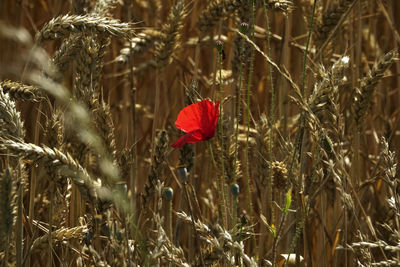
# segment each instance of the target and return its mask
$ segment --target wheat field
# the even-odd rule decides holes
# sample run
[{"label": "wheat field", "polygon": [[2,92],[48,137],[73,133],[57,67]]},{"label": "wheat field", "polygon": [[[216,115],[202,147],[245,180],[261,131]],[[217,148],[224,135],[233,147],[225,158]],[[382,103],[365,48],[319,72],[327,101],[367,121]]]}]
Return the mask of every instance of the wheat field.
[{"label": "wheat field", "polygon": [[[400,63],[398,54],[400,42],[400,1],[395,0],[21,0],[1,0],[0,8],[0,266],[339,266],[400,266],[400,180],[398,163],[400,150]],[[206,99],[216,104],[219,114],[214,134],[175,149],[171,145],[184,134],[175,122],[181,109]]]}]

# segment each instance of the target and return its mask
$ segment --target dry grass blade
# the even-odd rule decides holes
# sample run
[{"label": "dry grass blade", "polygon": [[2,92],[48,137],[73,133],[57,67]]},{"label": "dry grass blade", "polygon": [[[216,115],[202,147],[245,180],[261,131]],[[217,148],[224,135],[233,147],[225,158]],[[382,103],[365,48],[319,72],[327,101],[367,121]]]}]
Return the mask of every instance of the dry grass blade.
[{"label": "dry grass blade", "polygon": [[39,33],[35,37],[37,43],[43,43],[41,42],[62,38],[74,33],[78,32],[83,33],[88,33],[92,32],[100,34],[104,34],[105,33],[119,37],[129,39],[133,33],[132,26],[128,23],[122,23],[118,20],[113,19],[104,17],[100,17],[89,15],[65,15],[53,19],[44,26]]},{"label": "dry grass blade", "polygon": [[297,85],[292,79],[290,75],[286,70],[282,71],[276,63],[272,61],[272,59],[267,56],[249,37],[241,33],[239,30],[235,29],[234,31],[246,40],[249,44],[253,46],[255,50],[261,54],[265,60],[279,72],[289,83],[295,91],[300,91],[299,87]]}]

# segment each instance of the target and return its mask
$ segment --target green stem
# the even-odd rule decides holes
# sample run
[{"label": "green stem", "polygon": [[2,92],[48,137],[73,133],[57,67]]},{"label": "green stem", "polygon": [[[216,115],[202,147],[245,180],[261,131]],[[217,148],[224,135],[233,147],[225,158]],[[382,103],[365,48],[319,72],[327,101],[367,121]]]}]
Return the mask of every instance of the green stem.
[{"label": "green stem", "polygon": [[236,172],[238,157],[238,153],[239,147],[238,143],[239,131],[239,124],[241,117],[241,94],[243,83],[243,70],[242,57],[244,50],[245,44],[245,40],[243,37],[242,39],[240,51],[240,55],[239,78],[239,83],[238,90],[237,95],[238,93],[237,108],[237,114],[235,130],[235,150],[234,171],[233,173],[234,177],[234,182],[236,182]]},{"label": "green stem", "polygon": [[313,8],[312,13],[307,40],[306,47],[304,54],[303,73],[303,77],[302,82],[301,93],[303,97],[305,93],[306,72],[307,74],[306,67],[308,65],[306,65],[308,54],[311,37],[313,31],[313,27],[315,14],[316,4],[317,0],[314,0]]},{"label": "green stem", "polygon": [[221,145],[221,154],[220,152],[221,168],[220,189],[218,190],[221,190],[222,200],[221,200],[223,204],[222,206],[223,210],[222,209],[223,215],[223,222],[225,222],[223,225],[224,228],[227,227],[227,217],[226,207],[227,205],[225,195],[225,176],[224,155],[224,137],[223,133],[222,108],[223,95],[222,82],[222,53],[218,53],[219,57],[219,66],[218,64],[219,72],[219,92],[220,96],[219,97],[220,101],[219,110],[219,115],[220,119],[219,126]]},{"label": "green stem", "polygon": [[[270,99],[271,99],[269,119],[270,130],[268,135],[269,139],[268,148],[269,159],[270,165],[273,161],[273,147],[272,138],[274,121],[275,99],[275,93],[273,81],[273,77],[272,70],[271,66],[268,66],[270,85],[270,92],[271,94]],[[270,166],[268,169],[268,190],[269,192],[266,196],[265,193],[262,197],[262,212],[266,215],[268,211],[267,206],[267,198],[269,201],[269,209],[271,216],[270,220],[271,224],[275,224],[275,209],[273,205],[273,181],[272,170]],[[270,59],[271,57],[270,34],[269,20],[266,7],[265,0],[263,0],[263,9],[264,13],[266,30],[267,44],[267,54]],[[262,230],[258,245],[259,245],[258,255],[261,261],[264,252],[265,242],[267,232],[265,228],[262,228]]]},{"label": "green stem", "polygon": [[[270,86],[271,97],[270,110],[270,117],[269,122],[270,120],[269,143],[269,158],[271,165],[273,161],[273,136],[273,131],[275,116],[274,118],[275,104],[275,90],[273,80],[273,75],[271,66],[268,66],[269,70]],[[271,215],[271,223],[274,223],[275,219],[275,214],[273,206],[272,207],[273,195],[272,191],[273,185],[273,181],[272,170],[270,166],[269,170],[269,188],[270,192],[269,196]],[[270,33],[269,21],[267,12],[266,7],[265,0],[263,0],[264,13],[265,17],[266,26],[267,34],[267,41],[268,57],[271,57]]]},{"label": "green stem", "polygon": [[[295,142],[295,147],[292,155],[289,169],[288,174],[288,179],[290,180],[292,179],[294,162],[296,159],[297,152],[301,155],[302,151],[302,147],[304,131],[304,113],[302,112],[299,119],[299,129],[296,135]],[[314,0],[311,20],[306,46],[304,57],[303,71],[303,75],[301,91],[301,95],[304,96],[305,92],[306,72],[306,65],[309,47],[313,26],[315,14],[317,0]],[[305,215],[304,213],[301,219],[298,223],[295,236],[291,244],[288,258],[293,250],[301,231],[305,219]],[[284,266],[287,266],[288,261],[286,261]],[[300,175],[301,178],[301,172]]]},{"label": "green stem", "polygon": [[[246,100],[247,108],[247,130],[246,135],[245,158],[245,174],[247,189],[249,214],[252,222],[253,215],[252,200],[250,187],[249,162],[249,145],[250,123],[250,94],[252,82],[252,78],[254,62],[254,58],[255,54],[254,47],[252,47],[251,52],[248,81],[247,92],[247,102]],[[251,33],[252,39],[254,42],[254,35],[255,23],[254,19],[255,5],[254,0],[251,1],[252,6],[251,17],[251,26],[252,31]],[[254,247],[254,251],[256,251],[256,241],[254,236],[252,236]]]},{"label": "green stem", "polygon": [[[222,219],[222,226],[225,230],[226,224],[225,218],[226,216],[226,209],[225,205],[224,194],[223,179],[217,173],[217,180],[218,186],[217,193],[219,205],[219,210],[220,216]],[[208,142],[209,148],[210,153],[215,170],[217,171],[217,167],[213,152],[212,145],[211,147],[211,142]]]},{"label": "green stem", "polygon": [[168,230],[168,236],[172,243],[173,238],[172,240],[172,232],[173,234],[172,227],[172,200],[168,200],[167,207],[168,224],[167,228]]},{"label": "green stem", "polygon": [[[310,196],[307,200],[305,206],[300,222],[297,224],[295,236],[291,243],[289,251],[288,260],[290,256],[290,255],[293,251],[297,241],[300,236],[301,232],[303,228],[306,217],[312,201],[313,191],[313,184],[315,179],[318,163],[319,165],[320,159],[320,144],[318,140],[315,158],[315,164],[314,164],[311,176],[310,182],[309,195]],[[285,262],[285,267],[287,267],[288,261]]]}]

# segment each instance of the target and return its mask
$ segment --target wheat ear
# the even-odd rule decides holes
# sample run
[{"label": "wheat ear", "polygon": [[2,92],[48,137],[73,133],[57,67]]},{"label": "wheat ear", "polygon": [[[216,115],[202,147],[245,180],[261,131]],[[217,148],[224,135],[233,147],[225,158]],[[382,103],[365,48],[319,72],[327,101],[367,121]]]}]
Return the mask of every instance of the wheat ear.
[{"label": "wheat ear", "polygon": [[76,32],[94,32],[100,34],[106,33],[112,35],[128,39],[133,33],[133,29],[129,23],[122,23],[118,20],[113,19],[105,17],[101,17],[89,15],[63,15],[65,16],[60,16],[53,19],[44,26],[37,34],[35,38],[37,43],[41,43],[47,41],[62,38]]},{"label": "wheat ear", "polygon": [[9,95],[4,93],[3,90],[0,90],[0,126],[1,124],[0,132],[3,137],[8,135],[21,140],[24,138],[25,133],[24,129],[23,124],[20,117],[20,113],[16,111],[15,103],[10,99]]},{"label": "wheat ear", "polygon": [[17,209],[16,204],[16,189],[15,182],[16,178],[14,177],[15,173],[11,169],[7,167],[0,175],[0,215],[1,213],[0,220],[0,240],[3,242],[8,242],[9,237],[11,236],[13,227],[15,222],[16,210]]},{"label": "wheat ear", "polygon": [[169,64],[172,59],[171,57],[173,53],[179,45],[180,33],[183,27],[184,20],[187,15],[185,8],[184,1],[179,0],[171,10],[166,23],[162,29],[162,36],[156,48],[156,57],[157,67],[161,68]]},{"label": "wheat ear", "polygon": [[154,188],[161,176],[162,170],[164,166],[165,161],[166,151],[168,147],[168,137],[166,131],[162,130],[158,135],[155,142],[156,142],[154,154],[153,159],[153,161],[147,183],[145,186],[145,193],[143,197],[145,203],[148,198],[153,192]]},{"label": "wheat ear", "polygon": [[27,101],[39,101],[41,98],[41,93],[39,89],[33,86],[22,84],[24,83],[18,82],[14,82],[9,80],[5,80],[0,82],[0,87],[3,91],[4,93],[8,93],[10,97],[14,99],[14,100]]},{"label": "wheat ear", "polygon": [[[51,237],[52,241],[66,241],[72,239],[82,239],[89,231],[89,229],[85,226],[76,226],[78,227],[68,228],[63,227],[61,228],[51,232]],[[32,244],[31,249],[32,250],[38,249],[42,249],[41,245],[48,243],[49,239],[49,233],[46,233],[46,234],[40,237],[36,238]]]},{"label": "wheat ear", "polygon": [[100,183],[93,180],[82,166],[68,154],[63,153],[57,149],[52,149],[45,146],[39,146],[29,143],[17,142],[10,140],[1,140],[0,147],[1,153],[10,155],[35,162],[39,162],[55,172],[59,172],[64,178],[71,178],[73,182],[77,185],[83,197],[88,200],[95,202],[98,198],[97,192],[101,185]]},{"label": "wheat ear", "polygon": [[394,51],[390,51],[382,57],[380,59],[376,65],[373,68],[370,74],[362,80],[361,85],[360,91],[356,93],[354,108],[354,117],[358,128],[362,127],[363,123],[362,122],[366,114],[371,102],[373,94],[377,84],[383,77],[386,70],[391,66],[394,61],[398,59],[398,53]]},{"label": "wheat ear", "polygon": [[52,59],[52,64],[55,66],[56,70],[54,73],[45,73],[49,76],[56,82],[62,82],[63,76],[69,65],[77,56],[79,52],[82,47],[82,43],[80,41],[81,36],[78,34],[74,34],[64,39],[59,49],[55,53]]}]

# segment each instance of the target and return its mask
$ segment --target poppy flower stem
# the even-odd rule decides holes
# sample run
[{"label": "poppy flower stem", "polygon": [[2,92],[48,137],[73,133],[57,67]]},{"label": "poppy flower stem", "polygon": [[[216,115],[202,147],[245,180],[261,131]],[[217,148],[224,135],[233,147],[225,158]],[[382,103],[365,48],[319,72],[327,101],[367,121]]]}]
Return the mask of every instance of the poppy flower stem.
[{"label": "poppy flower stem", "polygon": [[[268,150],[269,158],[269,162],[273,162],[274,158],[273,153],[273,128],[274,124],[275,98],[275,92],[273,78],[272,67],[268,65],[270,84],[270,107],[269,122],[270,126],[269,135]],[[271,216],[270,223],[275,225],[275,208],[273,205],[273,182],[274,184],[271,165],[268,169],[268,186],[269,194],[263,196],[262,207],[263,214],[267,214],[269,208]],[[267,46],[267,51],[268,57],[271,57],[270,34],[269,20],[267,11],[266,6],[265,0],[263,0],[263,10],[265,19]],[[262,255],[264,253],[267,230],[266,228],[262,228],[262,232],[259,241],[259,255]],[[269,207],[267,206],[269,201]],[[266,200],[268,196],[268,201]]]},{"label": "poppy flower stem", "polygon": [[[245,40],[243,37],[241,43],[240,53],[239,78],[239,83],[237,91],[237,109],[236,116],[235,137],[235,156],[234,165],[234,169],[235,171],[237,167],[238,155],[239,147],[238,143],[239,131],[239,125],[241,118],[241,94],[243,83],[243,67],[242,56],[244,51],[245,45]],[[236,171],[233,172],[234,178],[234,182],[236,182]]]},{"label": "poppy flower stem", "polygon": [[[223,180],[222,177],[217,174],[217,180],[218,186],[217,184],[218,189],[217,190],[217,194],[219,205],[219,211],[221,219],[222,227],[225,228],[226,224],[226,219],[225,221],[226,215],[226,208],[225,204]],[[211,143],[212,142],[208,141],[209,149],[214,168],[216,171],[217,173],[217,166],[214,155]]]},{"label": "poppy flower stem", "polygon": [[222,204],[224,221],[225,221],[224,227],[227,227],[228,225],[227,210],[226,205],[227,207],[227,202],[225,196],[227,196],[226,192],[225,181],[224,148],[224,133],[222,125],[222,102],[223,98],[222,81],[222,67],[223,53],[223,49],[219,54],[218,52],[219,58],[219,62],[218,66],[219,72],[219,101],[220,99],[219,112],[220,116],[219,127],[221,139],[221,172],[220,187],[222,198]]},{"label": "poppy flower stem", "polygon": [[[250,123],[250,95],[252,83],[252,79],[254,63],[255,51],[253,46],[251,50],[249,73],[248,77],[247,96],[246,102],[247,106],[247,130],[246,134],[245,157],[245,175],[248,199],[248,206],[250,218],[251,221],[253,218],[253,208],[251,192],[250,185],[249,162],[249,145]],[[254,30],[255,20],[254,16],[255,10],[255,4],[254,0],[252,0],[251,3],[252,7],[251,16],[251,30],[252,28],[251,35],[253,41],[254,39]],[[254,247],[254,251],[256,251],[256,240],[254,236],[252,236],[252,242]]]}]

